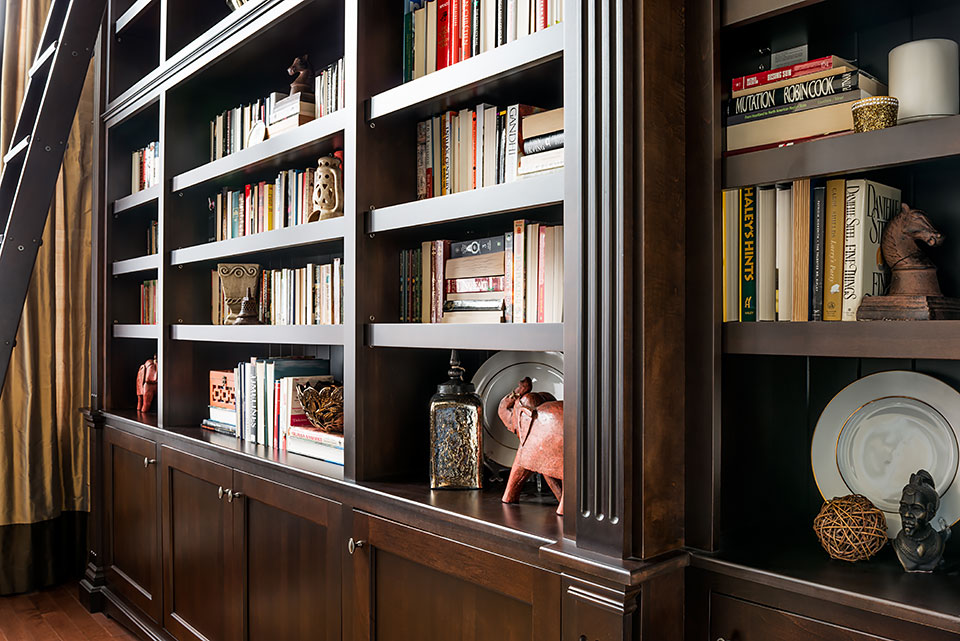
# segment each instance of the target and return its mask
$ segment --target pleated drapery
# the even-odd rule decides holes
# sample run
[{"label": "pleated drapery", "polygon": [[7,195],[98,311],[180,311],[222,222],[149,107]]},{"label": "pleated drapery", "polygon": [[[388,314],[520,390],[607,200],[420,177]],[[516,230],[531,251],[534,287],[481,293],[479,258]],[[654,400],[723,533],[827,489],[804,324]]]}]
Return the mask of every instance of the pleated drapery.
[{"label": "pleated drapery", "polygon": [[[82,560],[83,512],[88,510],[88,472],[87,437],[79,409],[89,403],[90,375],[91,200],[92,186],[93,83],[91,66],[72,129],[33,274],[0,402],[0,593],[22,592],[48,584],[72,573]],[[6,0],[6,11],[0,94],[0,149],[8,150],[27,79],[51,0]],[[2,301],[4,274],[0,274],[0,305]]]}]

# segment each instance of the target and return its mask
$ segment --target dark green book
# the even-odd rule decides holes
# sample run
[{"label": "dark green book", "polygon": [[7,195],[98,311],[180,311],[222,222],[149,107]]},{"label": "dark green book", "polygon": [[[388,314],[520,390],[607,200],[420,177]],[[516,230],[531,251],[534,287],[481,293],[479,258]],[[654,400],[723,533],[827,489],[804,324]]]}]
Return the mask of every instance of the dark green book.
[{"label": "dark green book", "polygon": [[757,320],[756,291],[756,193],[754,187],[746,187],[740,189],[740,282],[740,308],[739,321],[744,322],[751,322]]}]

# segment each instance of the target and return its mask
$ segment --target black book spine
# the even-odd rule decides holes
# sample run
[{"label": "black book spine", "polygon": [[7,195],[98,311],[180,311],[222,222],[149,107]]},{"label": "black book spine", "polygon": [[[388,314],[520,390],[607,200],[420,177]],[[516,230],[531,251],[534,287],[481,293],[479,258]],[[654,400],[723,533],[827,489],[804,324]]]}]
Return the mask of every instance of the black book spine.
[{"label": "black book spine", "polygon": [[472,0],[472,18],[471,22],[472,26],[471,34],[472,56],[480,55],[481,43],[481,31],[482,27],[481,22],[481,4],[480,0]]},{"label": "black book spine", "polygon": [[564,131],[558,131],[523,140],[523,151],[524,155],[528,155],[560,148],[564,146]]},{"label": "black book spine", "polygon": [[507,11],[506,4],[507,0],[495,0],[496,2],[497,33],[496,44],[499,46],[506,44],[507,28],[506,22],[507,18]]},{"label": "black book spine", "polygon": [[809,318],[814,321],[823,320],[824,269],[824,242],[826,191],[825,185],[820,184],[813,187],[811,231],[810,287],[811,291],[809,299],[810,303]]},{"label": "black book spine", "polygon": [[469,256],[484,255],[504,251],[504,234],[492,237],[451,243],[450,256],[451,259],[460,258]]},{"label": "black book spine", "polygon": [[808,81],[802,81],[775,89],[771,89],[733,98],[727,103],[727,115],[732,116],[767,110],[773,108],[822,98],[859,89],[860,72],[845,72]]}]

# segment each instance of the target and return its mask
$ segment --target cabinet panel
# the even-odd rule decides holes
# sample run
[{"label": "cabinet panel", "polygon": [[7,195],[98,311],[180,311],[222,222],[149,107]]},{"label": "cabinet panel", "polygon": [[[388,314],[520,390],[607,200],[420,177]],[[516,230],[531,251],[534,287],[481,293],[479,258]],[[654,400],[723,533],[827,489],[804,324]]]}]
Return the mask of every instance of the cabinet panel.
[{"label": "cabinet panel", "polygon": [[241,597],[238,586],[233,536],[232,506],[219,491],[231,489],[232,469],[169,448],[161,447],[164,570],[164,627],[182,641],[232,641],[238,638]]},{"label": "cabinet panel", "polygon": [[250,641],[293,641],[301,639],[328,640],[340,639],[341,545],[339,538],[339,504],[250,475],[234,472],[234,492],[242,492],[242,501],[234,501],[236,526],[243,534],[243,583],[245,587],[244,638]]},{"label": "cabinet panel", "polygon": [[711,597],[711,638],[741,641],[766,641],[770,639],[776,639],[780,641],[888,641],[884,638],[872,635],[744,601],[739,599],[714,593]]},{"label": "cabinet panel", "polygon": [[354,591],[354,639],[444,641],[455,638],[477,641],[512,640],[554,640],[560,638],[560,581],[558,575],[488,552],[370,515],[358,513],[354,514],[353,539],[362,543],[353,553]]},{"label": "cabinet panel", "polygon": [[110,587],[156,622],[161,620],[161,565],[158,514],[158,485],[156,459],[156,443],[107,427],[104,432],[105,524],[105,570]]}]

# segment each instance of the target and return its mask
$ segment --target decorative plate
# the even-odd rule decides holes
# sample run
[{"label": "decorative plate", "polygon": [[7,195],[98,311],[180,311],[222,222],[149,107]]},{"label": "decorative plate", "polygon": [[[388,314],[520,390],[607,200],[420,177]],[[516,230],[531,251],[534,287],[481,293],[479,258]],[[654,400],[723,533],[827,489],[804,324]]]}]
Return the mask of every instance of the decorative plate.
[{"label": "decorative plate", "polygon": [[888,537],[894,538],[902,528],[898,510],[901,493],[911,474],[922,468],[930,472],[941,499],[939,512],[932,522],[935,528],[940,517],[952,524],[960,520],[960,481],[957,477],[960,464],[960,394],[948,385],[930,376],[908,371],[890,371],[867,376],[847,386],[830,401],[818,420],[811,448],[811,458],[816,484],[825,500],[853,493],[864,495],[885,513]]},{"label": "decorative plate", "polygon": [[477,370],[472,380],[482,401],[484,426],[483,445],[485,457],[505,467],[512,467],[518,445],[518,438],[504,426],[497,413],[498,406],[503,397],[515,389],[520,380],[525,377],[531,377],[534,391],[549,392],[559,400],[563,399],[563,354],[558,352],[530,352],[502,351],[493,355]]}]

